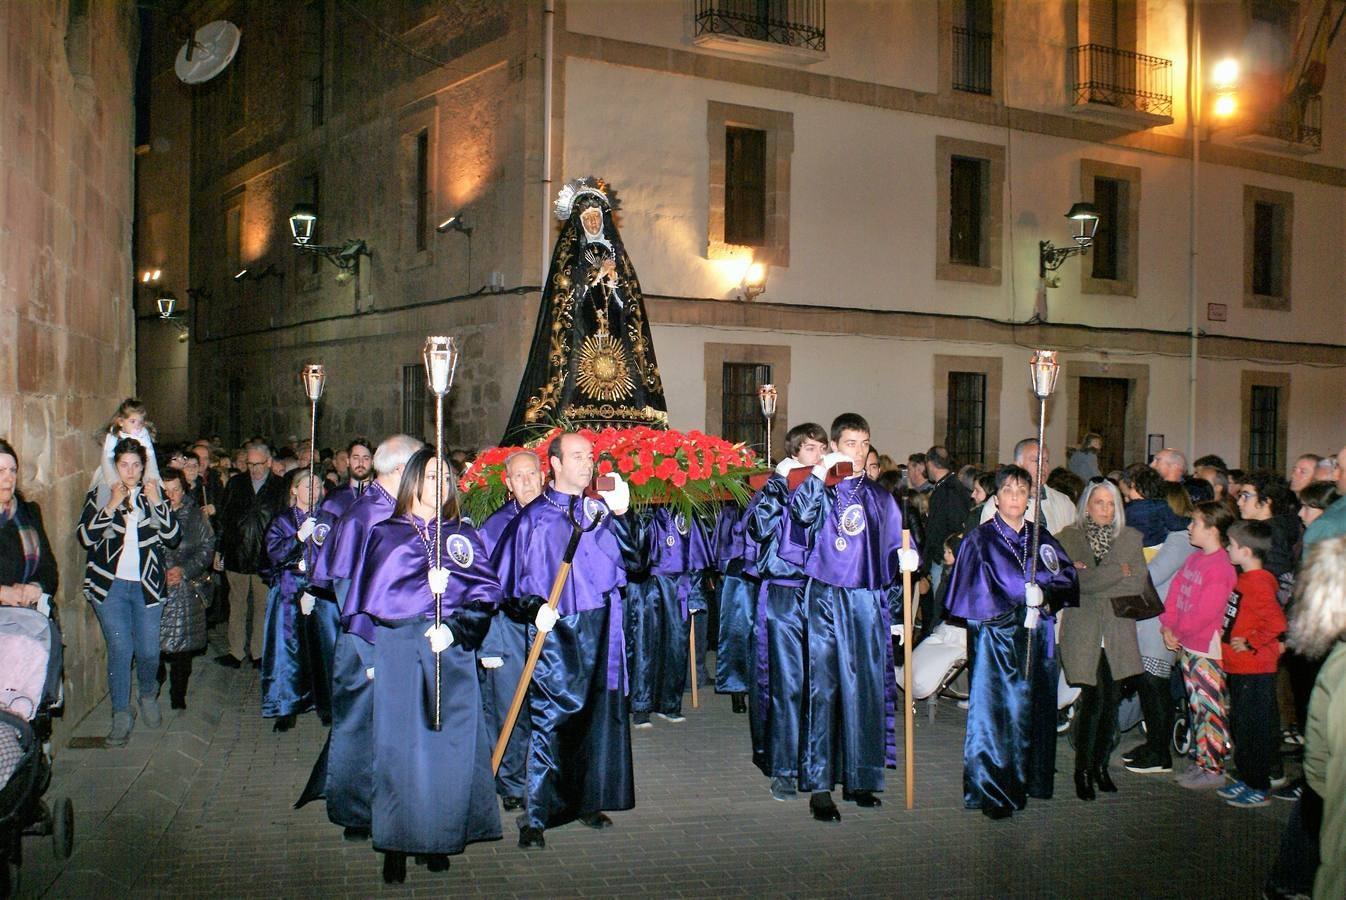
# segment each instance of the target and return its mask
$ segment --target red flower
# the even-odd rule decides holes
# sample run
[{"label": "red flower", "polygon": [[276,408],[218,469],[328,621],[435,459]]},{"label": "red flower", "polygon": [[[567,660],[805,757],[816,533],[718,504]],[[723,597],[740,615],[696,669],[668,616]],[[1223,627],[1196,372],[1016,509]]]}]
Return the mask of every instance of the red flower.
[{"label": "red flower", "polygon": [[651,477],[652,473],[645,469],[641,469],[632,473],[630,477],[631,484],[639,486],[646,484]]},{"label": "red flower", "polygon": [[687,474],[680,470],[675,470],[668,479],[675,487],[683,487],[687,481]]},{"label": "red flower", "polygon": [[604,459],[598,463],[597,470],[600,475],[607,475],[612,473],[613,469],[612,461]]},{"label": "red flower", "polygon": [[636,463],[630,455],[620,457],[618,461],[617,465],[620,472],[624,474],[632,472],[635,468]]}]

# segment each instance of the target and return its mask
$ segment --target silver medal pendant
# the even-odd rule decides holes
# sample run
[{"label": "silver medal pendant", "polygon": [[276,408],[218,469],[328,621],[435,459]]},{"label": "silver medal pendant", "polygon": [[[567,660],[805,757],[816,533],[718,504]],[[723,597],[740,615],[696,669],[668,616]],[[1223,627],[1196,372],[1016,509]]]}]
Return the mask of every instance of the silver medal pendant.
[{"label": "silver medal pendant", "polygon": [[305,557],[301,557],[298,563],[298,571],[301,573],[305,573],[307,570],[307,565]]},{"label": "silver medal pendant", "polygon": [[839,535],[834,541],[834,545],[838,551],[844,551],[847,546],[847,542],[845,538]]}]

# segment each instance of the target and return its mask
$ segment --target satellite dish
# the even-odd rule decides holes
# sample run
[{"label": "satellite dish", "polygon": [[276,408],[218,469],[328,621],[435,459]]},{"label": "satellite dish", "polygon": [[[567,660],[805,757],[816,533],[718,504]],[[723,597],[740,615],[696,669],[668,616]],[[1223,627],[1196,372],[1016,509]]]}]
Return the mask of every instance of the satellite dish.
[{"label": "satellite dish", "polygon": [[178,78],[186,84],[198,84],[209,80],[224,70],[233,59],[239,47],[240,29],[228,20],[218,20],[208,23],[197,30],[194,36],[185,42],[176,57],[175,70]]}]

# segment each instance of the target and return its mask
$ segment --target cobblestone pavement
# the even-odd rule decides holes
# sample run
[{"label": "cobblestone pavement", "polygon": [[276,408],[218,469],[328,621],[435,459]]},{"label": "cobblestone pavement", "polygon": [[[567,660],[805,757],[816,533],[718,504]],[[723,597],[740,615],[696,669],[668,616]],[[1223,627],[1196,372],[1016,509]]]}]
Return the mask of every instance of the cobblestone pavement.
[{"label": "cobblestone pavement", "polygon": [[[158,731],[137,727],[127,748],[88,750],[59,748],[49,798],[71,796],[76,810],[76,850],[69,860],[56,860],[46,840],[26,838],[20,896],[83,897],[320,897],[471,894],[498,897],[631,896],[673,897],[780,896],[1058,897],[1254,897],[1271,861],[1289,804],[1245,811],[1229,808],[1211,793],[1194,794],[1157,775],[1140,776],[1112,767],[1121,792],[1088,804],[1075,800],[1068,776],[1071,752],[1063,738],[1058,755],[1057,800],[1040,802],[1002,823],[961,808],[961,748],[965,714],[947,702],[929,724],[922,704],[916,728],[916,806],[904,810],[902,772],[891,772],[883,807],[867,811],[842,803],[843,822],[829,826],[810,820],[806,799],[777,803],[748,761],[745,717],[731,714],[729,699],[706,692],[685,722],[634,732],[637,808],[612,815],[617,827],[598,833],[575,824],[548,832],[545,850],[519,851],[512,816],[506,816],[504,841],[470,846],[446,874],[412,866],[405,885],[384,887],[378,859],[367,844],[346,843],[319,803],[292,810],[325,736],[313,714],[288,733],[276,735],[258,714],[258,673],[223,669],[199,657],[186,712],[168,715]],[[75,730],[77,735],[102,735],[109,719],[106,701]]]}]

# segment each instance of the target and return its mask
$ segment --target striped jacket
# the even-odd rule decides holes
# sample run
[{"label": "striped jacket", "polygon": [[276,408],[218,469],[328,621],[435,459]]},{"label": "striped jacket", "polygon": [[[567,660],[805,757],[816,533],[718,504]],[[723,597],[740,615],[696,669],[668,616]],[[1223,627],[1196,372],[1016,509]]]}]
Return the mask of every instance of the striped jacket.
[{"label": "striped jacket", "polygon": [[[119,558],[124,546],[125,518],[119,513],[110,514],[97,504],[93,490],[86,497],[77,532],[78,541],[88,552],[83,591],[87,599],[98,603],[104,600],[113,584]],[[179,543],[180,533],[177,519],[166,500],[152,506],[142,492],[136,494],[134,502],[140,514],[138,525],[138,542],[140,550],[140,580],[147,606],[159,603],[166,589],[160,546],[174,547]]]}]

